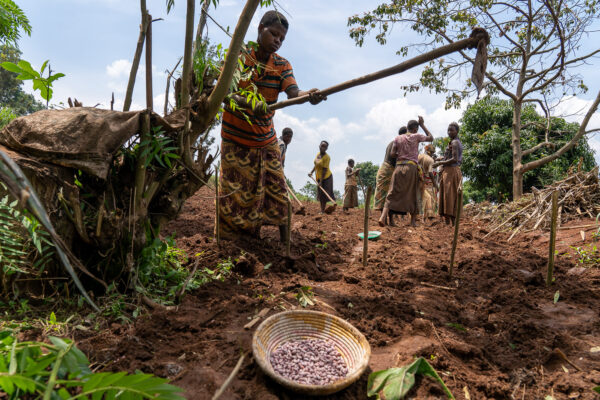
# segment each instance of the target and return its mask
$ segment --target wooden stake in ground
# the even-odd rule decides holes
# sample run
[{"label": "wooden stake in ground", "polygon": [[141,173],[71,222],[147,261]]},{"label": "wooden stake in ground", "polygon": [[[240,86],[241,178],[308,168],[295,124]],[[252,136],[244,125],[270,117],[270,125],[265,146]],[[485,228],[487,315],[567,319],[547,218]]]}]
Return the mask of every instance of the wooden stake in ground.
[{"label": "wooden stake in ground", "polygon": [[236,365],[228,377],[219,389],[215,393],[212,398],[212,400],[216,400],[221,397],[227,388],[231,383],[239,371],[242,365],[245,358],[245,354],[242,354]]},{"label": "wooden stake in ground", "polygon": [[554,264],[555,246],[557,226],[558,206],[558,191],[555,191],[552,195],[552,205],[551,224],[551,228],[549,246],[549,255],[547,272],[546,285],[548,286],[552,285]]},{"label": "wooden stake in ground", "polygon": [[367,267],[368,249],[369,224],[369,213],[370,203],[372,192],[372,186],[368,186],[367,192],[365,200],[364,224],[363,239],[363,266]]},{"label": "wooden stake in ground", "polygon": [[450,278],[452,278],[455,255],[458,239],[460,220],[462,210],[463,198],[462,188],[459,186],[457,193],[457,203],[455,211],[455,225],[453,242],[452,246],[449,273]]},{"label": "wooden stake in ground", "polygon": [[217,246],[220,250],[220,213],[219,190],[219,176],[220,162],[215,171],[215,190],[216,196],[215,195],[216,218],[215,225],[216,235]]},{"label": "wooden stake in ground", "polygon": [[287,223],[286,238],[286,257],[290,258],[291,248],[291,230],[292,212],[292,208],[291,201],[289,198],[287,203],[288,207]]}]

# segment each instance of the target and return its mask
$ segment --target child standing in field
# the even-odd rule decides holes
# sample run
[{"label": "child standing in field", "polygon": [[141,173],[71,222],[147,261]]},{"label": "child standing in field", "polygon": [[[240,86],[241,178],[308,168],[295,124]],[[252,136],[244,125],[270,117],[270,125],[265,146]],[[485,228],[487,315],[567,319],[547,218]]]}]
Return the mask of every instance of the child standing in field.
[{"label": "child standing in field", "polygon": [[226,106],[222,116],[221,173],[220,183],[222,196],[219,200],[220,206],[220,232],[222,238],[236,238],[240,233],[260,237],[260,229],[263,224],[278,225],[282,242],[286,236],[287,200],[285,178],[273,122],[274,111],[270,111],[266,106],[277,102],[279,92],[286,92],[288,99],[308,94],[313,105],[324,99],[315,88],[305,92],[299,90],[290,63],[275,52],[281,47],[290,26],[285,16],[275,11],[268,11],[261,19],[258,28],[257,48],[241,54],[245,68],[252,72],[250,80],[238,84],[242,88],[256,87],[259,94],[263,96],[267,104],[258,104],[253,108],[243,96],[234,94],[232,97],[243,111],[233,110]]},{"label": "child standing in field", "polygon": [[346,180],[345,185],[345,190],[343,206],[343,211],[346,212],[350,208],[358,207],[358,194],[357,179],[357,175],[360,171],[360,167],[355,169],[354,168],[355,163],[353,159],[348,159],[348,166],[345,171]]},{"label": "child standing in field", "polygon": [[327,193],[331,199],[335,201],[335,197],[333,189],[333,180],[332,173],[329,167],[330,163],[330,157],[326,152],[329,145],[327,141],[321,141],[319,148],[319,152],[314,161],[314,167],[308,175],[311,176],[314,171],[318,187],[317,188],[317,200],[319,201],[321,208],[321,212],[324,212],[329,199],[323,191]]}]

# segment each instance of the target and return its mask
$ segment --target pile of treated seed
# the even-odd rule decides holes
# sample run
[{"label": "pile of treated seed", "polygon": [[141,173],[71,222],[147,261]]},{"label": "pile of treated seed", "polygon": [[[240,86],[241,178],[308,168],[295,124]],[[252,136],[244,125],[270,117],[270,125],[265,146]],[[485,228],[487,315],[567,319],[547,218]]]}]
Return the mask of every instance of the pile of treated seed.
[{"label": "pile of treated seed", "polygon": [[336,381],[346,376],[349,371],[341,355],[335,348],[333,342],[328,340],[314,339],[306,339],[287,342],[275,350],[270,356],[270,361],[276,373],[286,378],[303,384],[318,385],[325,385]]}]

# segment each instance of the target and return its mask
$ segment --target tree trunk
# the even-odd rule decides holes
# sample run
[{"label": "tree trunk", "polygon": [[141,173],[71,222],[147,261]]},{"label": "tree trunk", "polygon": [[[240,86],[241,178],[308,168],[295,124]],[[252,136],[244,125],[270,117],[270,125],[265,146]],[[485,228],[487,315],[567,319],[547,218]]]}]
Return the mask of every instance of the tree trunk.
[{"label": "tree trunk", "polygon": [[520,100],[514,102],[512,129],[512,141],[513,163],[513,201],[517,200],[523,195],[523,179],[522,156],[522,151],[520,139],[521,127],[521,123],[522,103]]}]

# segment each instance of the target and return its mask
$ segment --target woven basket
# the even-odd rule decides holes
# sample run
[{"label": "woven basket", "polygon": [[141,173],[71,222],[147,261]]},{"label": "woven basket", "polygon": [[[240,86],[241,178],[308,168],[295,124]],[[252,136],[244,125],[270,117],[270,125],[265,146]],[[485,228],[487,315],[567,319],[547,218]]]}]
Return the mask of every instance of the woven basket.
[{"label": "woven basket", "polygon": [[[282,312],[274,315],[262,322],[256,330],[253,337],[252,347],[254,357],[261,369],[270,377],[281,385],[295,392],[312,395],[325,395],[337,392],[349,386],[359,378],[367,367],[371,353],[370,346],[364,335],[345,320],[329,314],[313,311],[298,310]],[[331,340],[340,353],[348,368],[347,376],[335,382],[325,385],[313,385],[303,384],[290,380],[279,375],[275,372],[270,362],[270,356],[278,347],[287,342],[302,339],[314,339]]]}]

